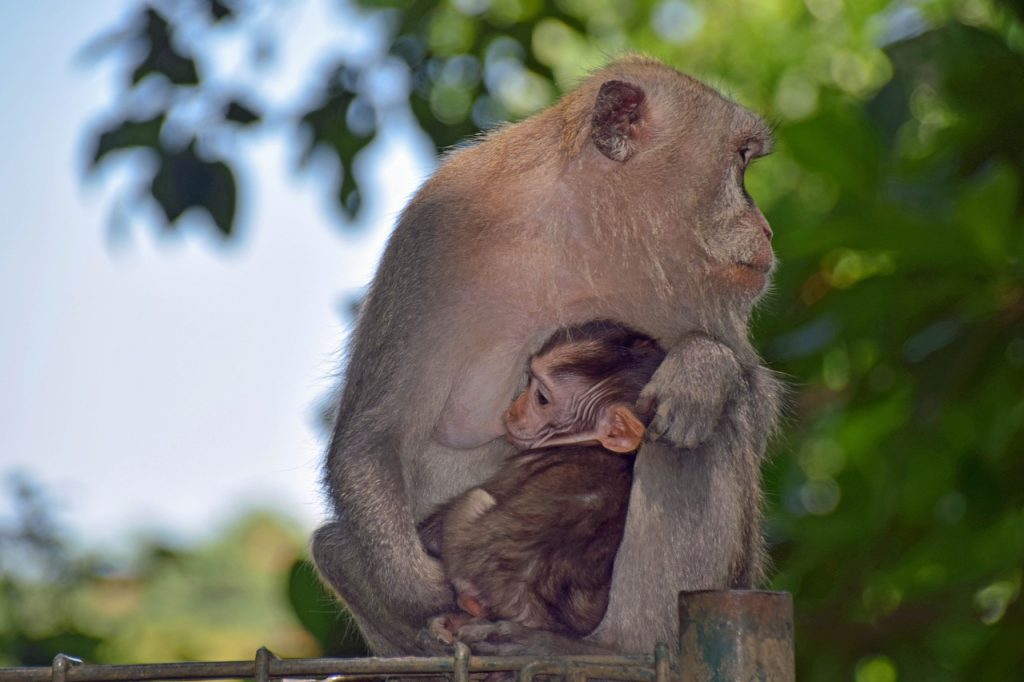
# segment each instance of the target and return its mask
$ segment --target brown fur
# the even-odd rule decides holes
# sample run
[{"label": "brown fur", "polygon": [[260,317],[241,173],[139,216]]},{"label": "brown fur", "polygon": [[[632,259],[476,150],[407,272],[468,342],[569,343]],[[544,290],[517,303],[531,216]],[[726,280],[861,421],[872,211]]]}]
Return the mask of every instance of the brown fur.
[{"label": "brown fur", "polygon": [[[632,420],[639,395],[665,354],[652,340],[616,323],[601,320],[557,331],[530,362],[542,382],[556,390],[542,408],[544,417],[557,417],[563,437],[558,445],[526,450],[510,457],[493,478],[441,506],[419,526],[426,548],[443,563],[447,577],[453,582],[459,605],[472,616],[515,621],[527,627],[582,637],[598,626],[607,606],[614,559],[622,538],[632,478],[633,458],[643,436],[641,424],[621,453],[590,443],[614,430],[614,410],[625,409]],[[508,410],[505,421],[536,435],[552,424],[532,424],[528,410]],[[537,397],[530,386],[514,403]],[[446,622],[458,624],[459,618],[446,618]],[[595,396],[592,404],[585,399],[589,393]]]},{"label": "brown fur", "polygon": [[[619,320],[657,339],[669,354],[643,393],[658,405],[650,432],[657,439],[640,450],[621,550],[616,560],[608,609],[599,627],[584,640],[519,629],[506,622],[459,633],[478,652],[649,651],[656,640],[674,640],[676,590],[751,586],[764,575],[760,517],[760,462],[777,414],[779,384],[761,364],[747,337],[748,316],[766,283],[772,260],[767,223],[741,186],[746,148],[765,151],[771,144],[762,121],[700,83],[652,60],[631,57],[599,71],[550,109],[490,134],[474,146],[452,153],[408,205],[389,243],[354,333],[336,427],[323,474],[333,514],[314,536],[313,554],[322,576],[346,601],[374,651],[383,654],[438,652],[440,647],[420,637],[429,618],[453,610],[453,596],[441,566],[422,548],[415,525],[440,503],[478,485],[494,473],[511,446],[495,439],[502,431],[501,415],[521,384],[518,370],[554,328],[600,317]],[[625,81],[645,92],[641,120],[629,126],[629,159],[612,160],[593,142],[615,132],[592,129],[598,92],[607,81]]]},{"label": "brown fur", "polygon": [[[607,607],[614,558],[622,538],[632,477],[633,457],[611,452],[598,446],[563,445],[513,454],[497,475],[431,514],[423,525],[426,547],[436,552],[453,584],[461,607],[463,597],[469,596],[483,608],[471,615],[518,622],[523,626],[583,637],[597,627]],[[467,508],[466,499],[483,492],[490,503],[485,509]]]}]

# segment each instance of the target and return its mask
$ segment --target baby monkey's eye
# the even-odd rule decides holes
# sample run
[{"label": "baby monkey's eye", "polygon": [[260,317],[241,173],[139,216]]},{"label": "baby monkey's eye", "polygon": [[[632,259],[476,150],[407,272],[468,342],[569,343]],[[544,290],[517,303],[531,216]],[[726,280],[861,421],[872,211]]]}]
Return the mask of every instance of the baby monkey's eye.
[{"label": "baby monkey's eye", "polygon": [[545,406],[549,404],[549,400],[542,391],[538,390],[536,394],[537,401],[541,406]]}]

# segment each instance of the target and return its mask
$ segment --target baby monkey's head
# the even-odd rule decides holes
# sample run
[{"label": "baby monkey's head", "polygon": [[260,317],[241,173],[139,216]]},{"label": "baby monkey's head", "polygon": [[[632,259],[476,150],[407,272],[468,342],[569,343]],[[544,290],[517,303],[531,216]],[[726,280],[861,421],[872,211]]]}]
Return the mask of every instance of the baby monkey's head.
[{"label": "baby monkey's head", "polygon": [[638,414],[636,406],[640,393],[664,358],[664,351],[653,339],[619,323],[607,320],[597,320],[557,330],[530,360],[528,384],[503,416],[508,440],[523,450],[560,445],[597,443],[614,452],[631,453],[637,450],[642,442],[645,426],[653,415]]}]

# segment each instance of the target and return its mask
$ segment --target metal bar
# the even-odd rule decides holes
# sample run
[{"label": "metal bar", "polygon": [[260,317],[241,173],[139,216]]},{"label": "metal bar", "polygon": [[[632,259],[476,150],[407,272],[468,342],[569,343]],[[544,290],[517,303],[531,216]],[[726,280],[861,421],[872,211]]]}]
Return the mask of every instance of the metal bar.
[{"label": "metal bar", "polygon": [[452,678],[452,682],[469,682],[470,649],[464,642],[456,642],[455,646]]},{"label": "metal bar", "polygon": [[49,667],[0,668],[0,682],[141,682],[236,679],[251,678],[258,682],[267,682],[283,678],[313,678],[335,682],[351,682],[397,676],[420,677],[450,676],[453,682],[470,682],[470,673],[514,672],[520,682],[532,682],[535,676],[560,676],[567,682],[582,682],[592,678],[646,682],[687,682],[710,680],[756,679],[777,682],[791,682],[795,679],[793,650],[792,599],[788,593],[748,591],[703,591],[679,593],[679,658],[674,660],[664,642],[657,645],[653,654],[640,655],[531,657],[475,657],[465,645],[459,642],[452,657],[332,658],[281,660],[264,647],[258,650],[253,661],[232,661],[114,665],[89,665],[60,653]]},{"label": "metal bar", "polygon": [[655,678],[656,682],[668,682],[670,673],[670,659],[667,644],[660,642],[656,644],[654,657],[655,661]]},{"label": "metal bar", "polygon": [[[118,665],[102,664],[83,664],[62,654],[55,660],[56,676],[54,667],[28,667],[0,669],[0,682],[117,682],[256,678],[265,672],[267,679],[304,676],[325,678],[350,679],[396,675],[449,675],[455,672],[455,659],[450,657],[336,658],[302,659],[279,659],[268,651],[266,657],[247,661],[199,662]],[[579,667],[590,667],[607,671],[609,678],[646,680],[653,678],[650,672],[654,665],[654,655],[600,655],[539,659],[527,656],[505,657],[467,657],[467,672],[484,672],[515,671],[532,663],[543,663],[549,669],[554,663],[564,667],[568,661]]]},{"label": "metal bar", "polygon": [[588,676],[584,670],[580,669],[573,669],[568,672],[567,678],[567,682],[587,682]]},{"label": "metal bar", "polygon": [[272,660],[279,660],[276,656],[265,647],[260,647],[256,653],[254,664],[255,668],[254,673],[255,682],[269,682],[270,678],[270,665]]},{"label": "metal bar", "polygon": [[576,657],[567,656],[534,660],[518,670],[517,682],[528,682],[536,676],[564,676],[571,682],[595,678],[606,680],[631,680],[639,682],[655,682],[654,660],[645,666],[611,665],[596,663],[580,663]]},{"label": "metal bar", "polygon": [[679,672],[681,682],[720,680],[769,680],[773,682],[792,682],[795,678],[793,646],[792,599],[789,593],[733,590],[720,591],[682,592],[679,597],[680,631]]},{"label": "metal bar", "polygon": [[61,653],[56,655],[52,662],[51,671],[51,682],[65,682],[68,672],[72,667],[82,664],[82,660]]},{"label": "metal bar", "polygon": [[532,682],[533,678],[536,673],[536,668],[541,667],[539,661],[533,661],[519,668],[517,675],[517,682]]}]

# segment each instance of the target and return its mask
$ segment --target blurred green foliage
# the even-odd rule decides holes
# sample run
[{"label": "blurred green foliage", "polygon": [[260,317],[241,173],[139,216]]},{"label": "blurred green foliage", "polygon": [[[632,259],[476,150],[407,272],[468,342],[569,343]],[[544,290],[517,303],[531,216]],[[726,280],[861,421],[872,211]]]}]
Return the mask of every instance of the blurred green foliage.
[{"label": "blurred green foliage", "polygon": [[[191,206],[206,211],[221,234],[232,235],[237,166],[215,143],[224,130],[260,128],[272,116],[280,129],[303,131],[306,156],[322,152],[339,162],[338,203],[352,218],[358,215],[361,184],[353,163],[384,125],[397,125],[396,112],[410,111],[439,150],[493,124],[537,111],[612,54],[645,51],[712,83],[777,123],[778,151],[751,171],[749,187],[774,225],[781,263],[774,288],[756,317],[754,335],[769,365],[789,376],[793,387],[791,416],[767,473],[769,532],[777,570],[774,585],[795,593],[800,679],[912,680],[1007,679],[1021,675],[1024,610],[1020,596],[1024,560],[1024,2],[989,0],[562,0],[469,0],[365,1],[345,18],[383,29],[371,50],[344,52],[310,80],[313,97],[273,113],[242,105],[245,96],[208,83],[191,60],[221,31],[246,32],[248,2],[155,4],[137,17],[132,40],[122,108],[95,137],[95,164],[124,149],[141,149],[159,161],[149,192],[171,224]],[[409,82],[404,96],[384,98],[382,82]],[[190,122],[178,108],[203,102],[204,117]]]},{"label": "blurred green foliage", "polygon": [[79,548],[54,519],[52,502],[30,481],[15,477],[9,484],[15,514],[0,527],[0,665],[49,665],[56,653],[69,653],[91,662],[127,663],[190,660],[248,660],[261,645],[282,656],[359,655],[368,653],[349,619],[321,586],[310,563],[304,558],[306,539],[294,525],[268,512],[253,511],[242,515],[196,546],[184,547],[153,539],[138,539],[130,556],[102,555]]}]

